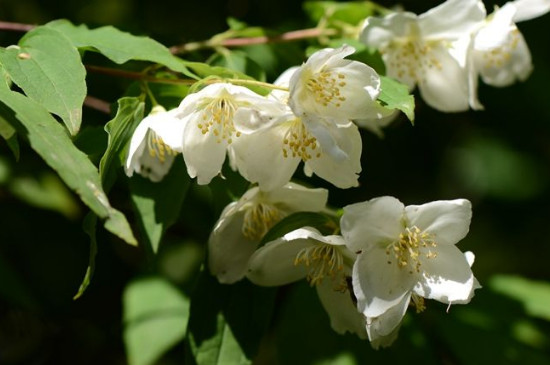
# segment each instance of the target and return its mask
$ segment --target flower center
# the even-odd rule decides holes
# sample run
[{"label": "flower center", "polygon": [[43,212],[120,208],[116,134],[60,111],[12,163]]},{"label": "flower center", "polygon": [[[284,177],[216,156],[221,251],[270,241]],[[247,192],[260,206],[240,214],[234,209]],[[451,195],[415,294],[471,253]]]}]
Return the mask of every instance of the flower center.
[{"label": "flower center", "polygon": [[253,241],[260,241],[267,232],[279,221],[283,218],[283,213],[277,208],[275,206],[263,203],[259,203],[245,211],[244,220],[242,228],[242,232],[245,237]]},{"label": "flower center", "polygon": [[210,100],[203,109],[201,122],[197,125],[203,134],[212,133],[217,137],[217,142],[221,143],[224,139],[229,145],[232,141],[233,135],[240,136],[240,132],[236,131],[233,122],[233,117],[237,108],[233,101],[226,97],[218,97]]},{"label": "flower center", "polygon": [[161,163],[164,163],[167,155],[170,156],[175,156],[176,152],[171,148],[165,144],[161,137],[160,137],[153,131],[149,128],[147,135],[147,146],[150,156],[154,158],[158,158]]},{"label": "flower center", "polygon": [[319,284],[326,275],[333,278],[340,272],[342,272],[344,265],[344,259],[341,253],[336,246],[322,243],[307,247],[299,251],[294,260],[294,265],[303,264],[310,269],[306,277],[311,286]]},{"label": "flower center", "polygon": [[511,58],[513,53],[517,47],[520,40],[520,35],[519,30],[515,29],[510,32],[508,41],[500,47],[492,49],[491,51],[483,52],[482,56],[483,58],[484,67],[487,69],[492,68],[502,68],[509,62]]},{"label": "flower center", "polygon": [[292,124],[285,134],[283,140],[283,155],[286,159],[289,156],[301,158],[304,162],[316,157],[317,158],[321,156],[317,141],[315,137],[311,136],[299,118],[291,122]]},{"label": "flower center", "polygon": [[416,308],[416,312],[419,313],[423,312],[426,308],[424,298],[414,293],[412,293],[411,296],[411,301],[410,305]]},{"label": "flower center", "polygon": [[442,71],[442,63],[433,55],[432,46],[429,42],[425,42],[414,38],[409,38],[405,40],[397,40],[393,42],[385,49],[380,51],[382,55],[387,55],[387,60],[388,68],[392,70],[392,74],[400,80],[409,79],[417,83],[423,81],[426,70],[434,68]]},{"label": "flower center", "polygon": [[345,78],[344,74],[327,71],[323,71],[314,75],[308,79],[306,84],[308,89],[313,93],[316,102],[324,106],[331,104],[337,107],[340,107],[342,102],[347,99],[341,95],[340,88],[346,86]]},{"label": "flower center", "polygon": [[[423,255],[427,259],[436,258],[437,254],[429,249],[437,247],[437,245],[432,234],[426,232],[422,232],[417,226],[410,227],[412,228],[407,227],[404,232],[399,235],[399,240],[392,243],[386,248],[386,254],[388,257],[388,264],[392,264],[392,257],[395,259],[399,268],[403,268],[408,267],[411,274],[415,271],[420,272],[421,263],[420,259]],[[423,254],[426,250],[428,251],[424,254]]]}]

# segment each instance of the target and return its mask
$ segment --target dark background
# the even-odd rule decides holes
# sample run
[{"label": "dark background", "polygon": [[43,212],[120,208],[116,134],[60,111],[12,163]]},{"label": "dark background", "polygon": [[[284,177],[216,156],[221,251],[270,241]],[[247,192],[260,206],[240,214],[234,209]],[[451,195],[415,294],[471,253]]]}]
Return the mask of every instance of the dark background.
[{"label": "dark background", "polygon": [[[428,311],[423,318],[413,315],[412,325],[405,327],[397,347],[380,352],[356,355],[358,346],[370,347],[365,341],[349,350],[360,363],[371,355],[380,360],[405,358],[409,342],[414,344],[415,331],[446,333],[427,353],[413,347],[411,355],[430,363],[485,363],[492,358],[481,353],[491,353],[502,363],[543,363],[549,359],[549,322],[530,317],[519,303],[500,296],[491,289],[491,278],[498,274],[510,274],[541,281],[549,281],[550,235],[548,231],[550,216],[549,167],[550,163],[550,49],[550,15],[518,24],[532,52],[534,72],[526,82],[500,89],[480,85],[479,96],[486,110],[446,114],[431,109],[417,96],[416,121],[414,128],[402,117],[387,128],[383,139],[364,132],[363,169],[359,188],[342,191],[331,189],[331,204],[338,207],[382,195],[394,195],[408,205],[441,199],[466,198],[473,202],[474,212],[470,235],[459,245],[462,250],[473,250],[477,256],[474,271],[484,287],[468,307],[474,313],[494,313],[494,322],[482,338],[505,338],[485,343],[466,338],[469,334],[459,308],[448,326],[460,340],[452,345],[452,335],[444,331],[446,316]],[[89,240],[81,228],[86,208],[60,184],[45,164],[23,142],[20,160],[16,163],[5,143],[0,142],[0,364],[124,364],[126,360],[122,341],[121,294],[128,281],[152,269],[141,249],[131,248],[100,230],[96,271],[91,286],[82,298],[72,301],[88,264]],[[278,31],[294,30],[313,26],[303,12],[301,2],[296,0],[254,1],[241,0],[192,2],[168,0],[82,0],[60,1],[0,0],[0,20],[40,25],[54,19],[64,18],[93,27],[110,24],[134,34],[147,35],[168,46],[205,39],[227,29],[226,18],[230,17]],[[327,322],[319,306],[301,314],[301,329],[291,331],[294,316],[299,316],[289,303],[314,301],[304,285],[288,290],[286,304],[277,312],[282,324],[273,325],[275,336],[288,338],[267,346],[257,363],[303,363],[324,358],[330,365],[334,354],[332,348],[304,344],[298,352],[289,341],[314,325],[326,330]],[[202,189],[192,188],[180,220],[170,231],[159,256],[168,258],[178,247],[192,247],[193,255],[201,256],[208,233],[217,218],[218,208],[201,200]],[[89,83],[90,94],[114,103],[124,93],[130,81],[90,74]],[[532,344],[517,345],[511,323],[529,321],[545,336]],[[88,126],[87,133],[96,134],[110,117],[94,110],[84,109],[84,124]],[[114,205],[131,215],[127,189],[122,177],[110,195]],[[402,3],[406,9],[421,13],[439,2],[407,0]],[[17,42],[22,33],[0,31],[0,45],[5,47]],[[277,72],[304,60],[293,56],[275,65]],[[177,363],[180,355],[177,349],[160,363]],[[350,337],[335,336],[324,339],[342,346]],[[97,145],[80,147],[85,150],[101,151],[103,141]],[[433,312],[445,312],[445,307],[435,304]],[[188,57],[199,59],[208,53],[195,53]],[[327,183],[315,179],[314,183],[329,188]],[[156,270],[162,271],[162,261],[158,260]]]}]

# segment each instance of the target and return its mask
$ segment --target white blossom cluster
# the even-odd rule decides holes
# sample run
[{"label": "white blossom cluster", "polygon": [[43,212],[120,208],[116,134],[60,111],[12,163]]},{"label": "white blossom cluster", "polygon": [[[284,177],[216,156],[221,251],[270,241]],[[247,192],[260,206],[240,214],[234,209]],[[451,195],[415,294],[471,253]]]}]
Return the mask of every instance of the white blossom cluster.
[{"label": "white blossom cluster", "polygon": [[[167,111],[158,105],[138,126],[131,140],[126,167],[128,177],[136,172],[156,182],[164,178],[177,154],[182,154],[190,177],[197,179],[198,184],[207,184],[220,173],[227,156],[229,166],[255,185],[237,201],[227,206],[215,226],[208,242],[209,270],[222,283],[233,283],[246,277],[258,285],[269,286],[284,285],[304,278],[315,288],[336,332],[351,332],[370,340],[373,347],[386,346],[395,341],[403,316],[410,305],[422,312],[425,298],[449,304],[468,303],[479,285],[471,270],[474,259],[472,252],[462,252],[455,246],[468,232],[472,214],[470,201],[462,199],[406,206],[396,198],[385,196],[344,207],[342,216],[328,236],[311,227],[302,227],[259,247],[263,237],[277,223],[294,212],[327,212],[328,190],[307,188],[290,181],[301,161],[307,176],[315,174],[341,189],[357,186],[360,172],[362,143],[358,125],[376,131],[392,120],[396,111],[383,106],[378,99],[381,92],[381,78],[370,66],[345,58],[355,50],[345,45],[336,49],[328,48],[315,52],[303,65],[289,69],[274,82],[272,92],[264,96],[231,82],[214,82],[185,97],[177,108]],[[483,3],[477,0],[450,0],[419,16],[408,12],[397,12],[381,18],[366,18],[359,40],[381,51],[388,75],[413,88],[418,85],[420,93],[429,105],[444,112],[481,108],[476,92],[478,76],[489,85],[504,86],[527,77],[532,67],[528,49],[514,22],[541,15],[550,8],[546,1],[520,0],[508,3],[487,17]]]},{"label": "white blossom cluster", "polygon": [[396,12],[384,17],[370,17],[365,21],[360,37],[363,43],[380,51],[386,67],[387,75],[409,86],[411,90],[417,85],[423,99],[433,108],[446,112],[455,112],[483,108],[477,97],[477,88],[479,76],[488,85],[501,87],[510,85],[518,80],[523,81],[529,76],[532,70],[531,56],[527,45],[515,22],[527,20],[543,15],[550,10],[550,3],[546,0],[518,0],[509,2],[488,15],[482,0],[448,0],[440,5],[420,15],[409,12]]}]

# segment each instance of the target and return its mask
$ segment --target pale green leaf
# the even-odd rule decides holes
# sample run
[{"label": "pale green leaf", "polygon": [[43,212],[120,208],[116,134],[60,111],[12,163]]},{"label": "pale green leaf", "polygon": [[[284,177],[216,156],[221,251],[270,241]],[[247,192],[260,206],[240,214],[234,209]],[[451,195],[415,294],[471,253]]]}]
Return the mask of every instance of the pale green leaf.
[{"label": "pale green leaf", "polygon": [[118,100],[118,108],[115,117],[105,125],[105,130],[108,135],[108,146],[100,162],[100,166],[99,170],[103,186],[108,191],[114,182],[116,174],[116,170],[122,166],[125,159],[127,148],[133,132],[144,116],[144,103],[137,98],[133,97],[125,97]]},{"label": "pale green leaf", "polygon": [[98,52],[118,64],[122,64],[130,60],[137,60],[153,62],[163,65],[174,71],[180,72],[190,77],[195,77],[185,66],[186,62],[170,53],[169,49],[158,42],[148,37],[142,36],[136,36],[126,32],[121,31],[111,26],[106,26],[94,29],[90,29],[85,25],[76,26],[66,20],[57,20],[46,24],[48,28],[54,29],[64,34],[72,43],[76,48]]},{"label": "pale green leaf", "polygon": [[357,25],[368,17],[374,14],[376,8],[376,4],[367,1],[351,2],[321,1],[308,1],[303,4],[304,10],[314,22],[318,22],[323,19],[332,23],[338,24],[339,22],[353,25]]},{"label": "pale green leaf", "polygon": [[539,317],[550,321],[550,282],[530,280],[524,277],[508,275],[497,275],[492,278],[489,285],[493,290],[499,293],[515,299],[522,303],[527,313],[533,316]]},{"label": "pale green leaf", "polygon": [[177,343],[182,340],[186,332],[189,315],[189,300],[176,288],[164,279],[159,277],[148,277],[130,283],[126,288],[123,295],[124,340],[126,347],[129,365],[145,365],[154,364],[163,354]]},{"label": "pale green leaf", "polygon": [[378,98],[387,109],[398,109],[404,113],[413,124],[414,121],[414,110],[415,106],[414,97],[409,92],[407,86],[388,77],[381,76],[381,92]]},{"label": "pale green leaf", "polygon": [[19,144],[15,128],[13,128],[9,122],[5,120],[0,113],[0,134],[5,140],[8,146],[14,155],[16,160],[19,160],[20,152]]},{"label": "pale green leaf", "polygon": [[163,235],[168,228],[175,223],[179,215],[180,210],[190,184],[190,180],[181,156],[177,156],[169,173],[159,182],[153,182],[136,174],[129,181],[132,200],[137,213],[137,218],[141,228],[144,232],[150,247],[155,254],[158,251],[159,245]]},{"label": "pale green leaf", "polygon": [[86,155],[76,148],[63,127],[50,115],[48,111],[36,102],[19,93],[9,90],[4,84],[0,89],[0,113],[10,121],[20,135],[27,138],[31,147],[41,156],[48,165],[56,171],[64,182],[79,195],[82,201],[100,218],[105,220],[105,228],[130,244],[137,244],[126,218],[121,212],[112,207],[102,187],[98,171]]},{"label": "pale green leaf", "polygon": [[9,76],[25,93],[29,97],[62,119],[73,136],[79,131],[82,115],[82,106],[87,92],[85,80],[86,72],[78,52],[72,44],[62,33],[48,27],[41,26],[34,29],[29,32],[20,40],[19,45],[0,50],[0,60]]}]

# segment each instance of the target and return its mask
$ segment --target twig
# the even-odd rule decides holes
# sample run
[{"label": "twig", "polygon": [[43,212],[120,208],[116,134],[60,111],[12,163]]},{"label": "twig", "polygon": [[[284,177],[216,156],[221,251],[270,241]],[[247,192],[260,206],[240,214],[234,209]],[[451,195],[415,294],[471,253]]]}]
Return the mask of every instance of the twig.
[{"label": "twig", "polygon": [[86,96],[85,100],[84,101],[84,105],[91,108],[106,114],[110,114],[111,112],[111,108],[109,103],[105,101],[95,97],[91,96]]},{"label": "twig", "polygon": [[100,74],[120,77],[129,79],[138,80],[157,83],[176,84],[192,84],[196,82],[196,80],[186,79],[169,79],[152,77],[145,74],[144,73],[128,71],[110,68],[102,67],[98,66],[86,65],[87,71]]},{"label": "twig", "polygon": [[0,21],[0,30],[4,30],[22,32],[26,32],[31,30],[35,28],[37,26],[33,25],[20,23],[8,22]]},{"label": "twig", "polygon": [[323,36],[328,36],[336,34],[337,30],[331,29],[310,28],[307,29],[292,31],[273,36],[245,37],[247,38],[231,38],[218,41],[214,41],[210,40],[198,42],[193,42],[171,47],[170,50],[173,54],[177,54],[184,53],[204,48],[210,48],[218,46],[227,47],[233,47],[259,44],[274,43],[287,42],[311,38],[315,38]]}]

